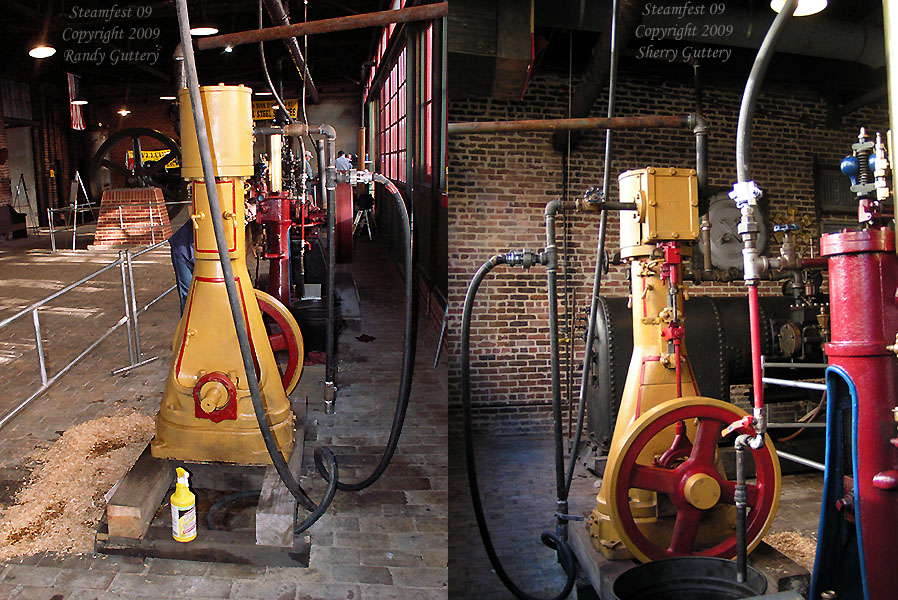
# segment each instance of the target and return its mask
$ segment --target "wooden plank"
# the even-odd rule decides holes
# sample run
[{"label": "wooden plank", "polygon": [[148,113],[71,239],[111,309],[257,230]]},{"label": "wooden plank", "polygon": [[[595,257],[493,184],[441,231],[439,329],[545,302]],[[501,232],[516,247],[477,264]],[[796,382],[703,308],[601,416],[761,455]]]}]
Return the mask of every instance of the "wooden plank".
[{"label": "wooden plank", "polygon": [[807,569],[799,565],[766,543],[762,541],[749,556],[749,563],[764,574],[768,580],[768,593],[778,592],[795,591],[806,597],[809,593],[810,583],[810,574]]},{"label": "wooden plank", "polygon": [[209,562],[222,562],[260,566],[291,567],[308,567],[310,542],[308,537],[299,538],[295,544],[288,547],[262,546],[255,544],[254,532],[216,531],[199,528],[196,540],[186,543],[177,542],[172,538],[170,526],[152,525],[142,539],[127,538],[110,536],[105,530],[105,525],[101,523],[96,540],[96,549],[98,553],[147,558],[148,557]]},{"label": "wooden plank", "polygon": [[607,559],[596,549],[591,540],[589,532],[589,527],[586,521],[569,523],[568,532],[571,548],[581,568],[585,573],[599,597],[604,600],[615,598],[612,589],[615,581],[619,575],[636,565],[633,560],[624,560],[612,561]]},{"label": "wooden plank", "polygon": [[169,461],[152,457],[148,444],[138,459],[121,481],[107,504],[106,513],[109,530],[113,536],[125,538],[140,538],[145,534],[174,478],[174,471]]},{"label": "wooden plank", "polygon": [[[273,466],[269,466],[266,471],[256,512],[256,543],[261,545],[280,546],[293,546],[293,532],[296,510],[296,500],[283,483]],[[291,403],[295,415],[296,431],[294,437],[294,449],[288,461],[288,468],[298,482],[304,447],[304,434],[305,404],[304,400]]]}]

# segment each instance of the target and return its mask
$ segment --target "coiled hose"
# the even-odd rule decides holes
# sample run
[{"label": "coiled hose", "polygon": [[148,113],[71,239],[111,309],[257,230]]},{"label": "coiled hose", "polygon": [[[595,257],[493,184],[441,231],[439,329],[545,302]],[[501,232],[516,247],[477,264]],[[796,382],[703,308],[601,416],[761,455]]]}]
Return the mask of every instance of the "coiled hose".
[{"label": "coiled hose", "polygon": [[[461,342],[461,386],[465,447],[468,480],[475,516],[482,541],[490,562],[497,575],[509,591],[519,600],[539,600],[520,589],[511,579],[503,567],[494,548],[486,521],[481,500],[476,470],[471,417],[470,378],[470,329],[474,303],[479,286],[490,271],[497,266],[507,262],[505,256],[494,255],[480,267],[469,284],[465,299],[462,321]],[[540,536],[543,543],[556,551],[567,577],[564,589],[551,600],[561,600],[567,597],[573,588],[576,576],[576,567],[572,551],[565,540],[553,532],[547,531]]]},{"label": "coiled hose", "polygon": [[373,180],[383,185],[395,200],[403,229],[403,239],[406,251],[404,259],[405,277],[405,324],[402,367],[399,392],[389,438],[380,461],[372,473],[362,481],[352,483],[340,482],[332,469],[328,469],[316,454],[315,462],[318,471],[327,482],[336,481],[337,488],[343,491],[359,491],[370,486],[383,474],[390,462],[398,444],[408,407],[413,373],[417,330],[417,303],[414,291],[412,234],[408,212],[403,199],[395,185],[387,177],[374,173]]},{"label": "coiled hose", "polygon": [[[274,439],[261,398],[257,373],[231,264],[218,195],[217,185],[207,186],[212,223],[230,307],[255,415],[270,458],[280,478],[300,505],[311,512],[295,529],[296,533],[304,532],[324,514],[335,496],[339,483],[337,461],[332,451],[325,446],[315,449],[314,460],[319,470],[331,474],[328,487],[321,502],[316,506],[293,476]],[[398,426],[395,418],[384,456],[373,474],[358,484],[347,484],[344,489],[362,489],[370,485],[384,472],[397,445],[409,398],[415,343],[408,338],[416,332],[416,323],[411,322],[415,306],[413,293],[412,254],[410,227],[404,203],[395,187],[385,178],[379,175],[377,181],[384,183],[399,202],[405,225],[406,257],[406,332],[400,393],[396,413],[401,416]],[[215,181],[204,112],[201,101],[186,0],[177,0],[177,12],[187,80],[204,179],[208,181]]]}]

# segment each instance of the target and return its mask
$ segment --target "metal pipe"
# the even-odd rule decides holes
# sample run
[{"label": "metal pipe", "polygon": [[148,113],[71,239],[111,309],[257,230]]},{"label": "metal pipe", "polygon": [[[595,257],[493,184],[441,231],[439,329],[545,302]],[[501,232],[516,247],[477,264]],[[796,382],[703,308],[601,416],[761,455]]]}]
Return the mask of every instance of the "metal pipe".
[{"label": "metal pipe", "polygon": [[[571,485],[583,427],[587,392],[590,376],[591,352],[594,341],[596,322],[600,297],[605,255],[605,243],[607,230],[608,210],[602,210],[600,217],[596,253],[596,260],[589,316],[587,324],[586,344],[585,348],[578,402],[578,417],[575,436],[573,442],[570,459],[565,479],[565,492],[569,491]],[[610,123],[613,119],[616,94],[618,34],[617,22],[619,9],[618,0],[614,0],[612,6],[612,14],[610,48],[609,91],[606,119]],[[605,148],[603,170],[602,203],[607,202],[610,185],[612,134],[612,127],[607,127],[605,133]],[[580,93],[585,86],[581,84]]]},{"label": "metal pipe", "polygon": [[769,362],[763,361],[763,368],[788,368],[811,369],[820,368],[824,369],[831,365],[824,363],[791,363]]},{"label": "metal pipe", "polygon": [[825,384],[821,383],[806,382],[764,377],[761,381],[766,384],[805,389],[821,391],[825,391],[827,389]]},{"label": "metal pipe", "polygon": [[[546,243],[544,255],[547,273],[547,287],[549,315],[550,361],[552,397],[553,431],[555,450],[555,464],[557,512],[556,534],[563,539],[567,539],[567,522],[565,518],[567,511],[567,495],[564,456],[564,448],[562,424],[559,343],[558,326],[557,255],[555,217],[555,213],[575,203],[558,200],[553,200],[547,204],[545,211],[545,229]],[[577,451],[575,447],[572,451],[572,462]]]},{"label": "metal pipe", "polygon": [[821,471],[825,471],[825,465],[821,463],[780,450],[777,450],[778,457]]},{"label": "metal pipe", "polygon": [[474,122],[463,122],[449,123],[447,127],[448,134],[453,135],[503,132],[542,131],[584,130],[597,129],[639,129],[662,128],[689,128],[689,116],[681,116],[614,117],[613,118],[599,117],[556,119],[539,119],[512,121]]},{"label": "metal pipe", "polygon": [[[297,37],[293,36],[283,40],[288,49],[294,62],[304,81],[304,87],[308,91],[310,99],[313,104],[318,104],[320,101],[320,96],[309,71],[308,66],[304,58],[300,49]],[[289,26],[290,22],[281,0],[264,0],[267,11],[272,21],[279,24],[279,26]]]},{"label": "metal pipe", "polygon": [[397,23],[436,19],[448,16],[448,2],[434,4],[348,16],[266,28],[261,30],[252,30],[207,37],[194,41],[198,50],[205,50],[288,38],[387,25]]},{"label": "metal pipe", "polygon": [[130,299],[131,307],[130,312],[133,323],[133,330],[136,362],[140,363],[142,359],[140,347],[140,337],[138,321],[138,313],[135,294],[133,273],[130,250],[126,249],[124,253],[128,275],[128,279],[130,292]]},{"label": "metal pipe", "polygon": [[794,423],[767,423],[767,429],[793,429],[798,428],[802,429],[807,428],[826,428],[826,423],[807,423],[798,422]]},{"label": "metal pipe", "polygon": [[116,266],[120,265],[122,261],[121,257],[104,267],[71,284],[5,319],[0,322],[0,329],[19,318],[35,309],[40,307],[57,298],[67,292]]},{"label": "metal pipe", "polygon": [[327,152],[324,139],[319,139],[317,143],[318,147],[319,176],[322,201],[326,202],[328,217],[327,225],[328,231],[328,255],[327,259],[328,269],[326,281],[327,285],[326,310],[326,356],[324,394],[326,414],[332,414],[335,409],[336,392],[334,355],[335,351],[335,307],[334,303],[335,291],[335,228],[334,201],[328,189],[327,174],[324,167],[327,163]]},{"label": "metal pipe", "polygon": [[123,316],[117,323],[110,328],[97,340],[90,345],[66,366],[61,369],[59,373],[48,379],[45,385],[42,385],[39,389],[9,412],[0,419],[0,429],[4,426],[31,402],[42,394],[60,378],[64,375],[81,360],[95,349],[98,345],[104,341],[116,330],[128,320]]},{"label": "metal pipe", "polygon": [[132,365],[129,365],[110,371],[110,375],[117,375],[137,368],[151,363],[159,359],[159,356],[154,356],[149,358],[140,360],[140,361]]},{"label": "metal pipe", "polygon": [[734,493],[734,502],[736,509],[737,582],[744,583],[747,578],[747,551],[746,528],[747,504],[747,491],[744,462],[744,455],[752,437],[744,434],[738,436],[735,441],[735,447],[736,483]]},{"label": "metal pipe", "polygon": [[126,267],[124,260],[123,261],[124,251],[119,250],[119,260],[121,267],[121,275],[123,295],[125,309],[126,327],[128,342],[130,364],[134,364],[136,360],[132,335],[132,320],[130,304],[128,294]]},{"label": "metal pipe", "polygon": [[46,365],[40,328],[38,310],[34,309],[32,312],[35,335],[36,343],[36,349],[38,356],[42,385],[46,386],[48,381],[47,376]]},{"label": "metal pipe", "polygon": [[708,190],[709,182],[708,151],[708,132],[709,128],[706,120],[698,111],[689,116],[693,124],[693,130],[695,137],[696,163],[696,167],[699,207],[699,214],[703,215],[709,211],[709,194]]}]

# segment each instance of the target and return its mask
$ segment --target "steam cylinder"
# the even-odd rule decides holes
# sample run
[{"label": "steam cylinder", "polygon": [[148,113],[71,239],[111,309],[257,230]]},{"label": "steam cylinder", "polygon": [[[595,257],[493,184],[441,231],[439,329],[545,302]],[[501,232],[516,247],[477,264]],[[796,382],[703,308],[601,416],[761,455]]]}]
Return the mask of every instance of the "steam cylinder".
[{"label": "steam cylinder", "polygon": [[[184,312],[176,330],[173,343],[173,357],[156,423],[156,434],[150,447],[155,457],[197,462],[227,462],[245,464],[268,464],[270,460],[254,412],[218,255],[207,192],[208,181],[204,181],[188,91],[183,88],[180,92],[182,133],[182,175],[190,181],[193,203],[191,218],[194,224],[195,270]],[[293,447],[293,417],[268,338],[245,261],[244,206],[244,180],[253,174],[252,141],[251,91],[248,87],[219,85],[200,88],[230,259],[255,360],[262,400],[272,432],[283,455],[289,456]]]}]

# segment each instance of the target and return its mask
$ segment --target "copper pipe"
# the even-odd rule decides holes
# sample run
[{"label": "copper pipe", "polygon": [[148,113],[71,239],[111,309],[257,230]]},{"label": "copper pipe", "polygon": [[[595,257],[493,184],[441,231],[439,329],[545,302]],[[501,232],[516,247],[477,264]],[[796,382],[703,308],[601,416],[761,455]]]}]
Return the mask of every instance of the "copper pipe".
[{"label": "copper pipe", "polygon": [[429,20],[448,16],[448,2],[437,3],[408,8],[355,15],[259,29],[206,37],[196,40],[196,47],[201,50],[234,46],[265,41],[284,39],[306,35],[310,35],[387,25],[395,23]]},{"label": "copper pipe", "polygon": [[601,129],[636,129],[659,128],[684,128],[689,127],[689,116],[678,116],[620,117],[607,118],[603,117],[559,119],[542,119],[511,121],[477,122],[457,122],[448,124],[448,131],[449,135],[503,132],[538,131],[555,131]]}]

